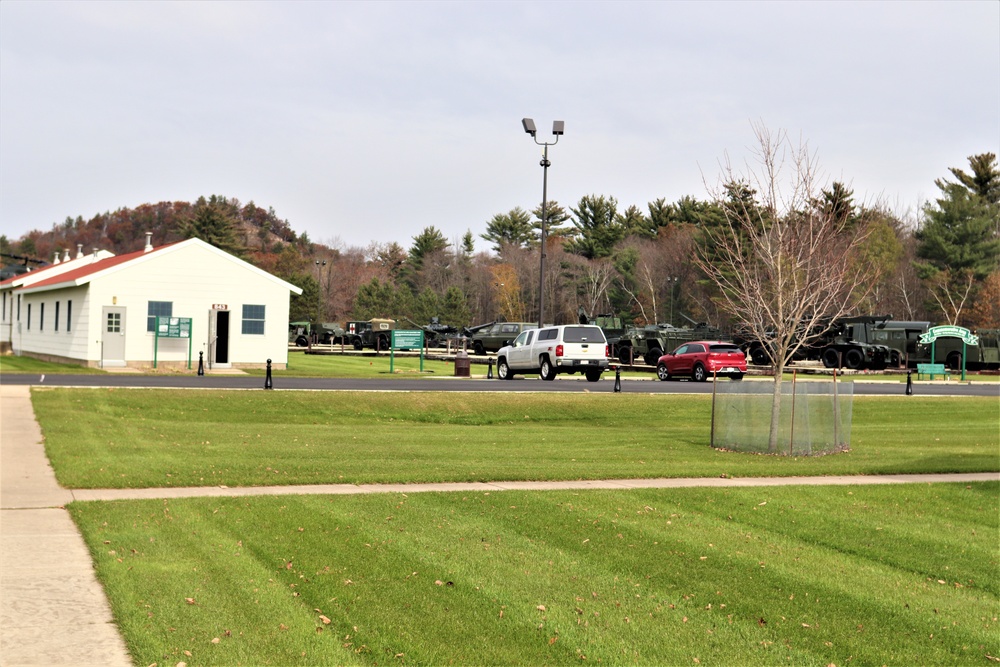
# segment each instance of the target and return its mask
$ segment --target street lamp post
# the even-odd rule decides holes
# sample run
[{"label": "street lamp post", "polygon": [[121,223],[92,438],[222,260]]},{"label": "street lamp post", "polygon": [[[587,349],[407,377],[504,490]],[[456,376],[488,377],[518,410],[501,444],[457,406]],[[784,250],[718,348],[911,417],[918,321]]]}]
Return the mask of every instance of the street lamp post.
[{"label": "street lamp post", "polygon": [[673,306],[674,300],[674,293],[676,290],[676,285],[679,277],[668,277],[667,282],[670,287],[670,324],[673,325],[673,320],[674,310]]},{"label": "street lamp post", "polygon": [[320,324],[322,317],[322,272],[327,263],[327,260],[316,260],[315,263],[317,268],[318,274],[317,307],[317,311],[316,326],[313,335],[317,344],[319,341],[319,334]]},{"label": "street lamp post", "polygon": [[537,131],[533,119],[529,118],[522,118],[522,125],[525,132],[531,135],[536,144],[543,146],[543,157],[539,165],[543,167],[543,192],[540,243],[539,306],[539,315],[538,324],[539,328],[544,327],[544,286],[545,254],[547,216],[547,170],[550,165],[547,155],[549,146],[557,144],[560,136],[564,135],[564,121],[559,120],[553,121],[552,134],[556,137],[554,142],[539,142],[536,135]]}]

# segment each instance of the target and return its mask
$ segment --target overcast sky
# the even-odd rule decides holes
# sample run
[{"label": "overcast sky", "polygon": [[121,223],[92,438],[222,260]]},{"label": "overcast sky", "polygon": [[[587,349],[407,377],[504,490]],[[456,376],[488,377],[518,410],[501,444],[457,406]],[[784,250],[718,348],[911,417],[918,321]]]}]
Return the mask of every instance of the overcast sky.
[{"label": "overcast sky", "polygon": [[521,129],[521,117],[534,117],[541,140],[549,140],[552,120],[565,120],[565,134],[549,152],[548,196],[569,208],[587,193],[614,196],[622,209],[662,198],[707,197],[705,182],[716,183],[724,156],[739,164],[749,156],[755,121],[808,141],[828,179],[851,184],[859,201],[881,198],[901,214],[936,196],[934,179],[949,176],[948,167],[966,167],[970,154],[1000,151],[1000,2],[905,2],[124,2],[0,1],[0,230],[10,238],[75,217],[160,201],[189,201],[215,193],[270,208],[313,240],[346,247],[393,240],[408,248],[424,228],[434,226],[453,242],[471,230],[480,250],[489,218],[517,206],[531,210],[542,201],[541,151]]}]

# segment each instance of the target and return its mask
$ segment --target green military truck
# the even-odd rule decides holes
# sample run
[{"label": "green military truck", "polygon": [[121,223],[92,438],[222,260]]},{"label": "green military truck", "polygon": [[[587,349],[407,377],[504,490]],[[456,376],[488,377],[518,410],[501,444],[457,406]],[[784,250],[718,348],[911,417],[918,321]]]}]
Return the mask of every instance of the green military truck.
[{"label": "green military truck", "polygon": [[391,332],[398,327],[395,320],[383,318],[376,318],[368,321],[348,321],[345,325],[344,341],[356,350],[361,350],[367,348],[373,349],[377,352],[389,350],[391,342]]},{"label": "green military truck", "polygon": [[722,331],[703,323],[699,323],[692,327],[676,327],[670,324],[647,325],[642,327],[630,327],[623,332],[615,347],[619,361],[623,364],[633,364],[640,359],[647,365],[656,366],[659,359],[663,354],[670,352],[683,343],[698,340],[722,340]]},{"label": "green military truck", "polygon": [[305,347],[311,343],[316,344],[330,345],[341,342],[344,330],[338,323],[324,322],[317,326],[308,321],[290,322],[288,342],[300,347]]},{"label": "green military truck", "polygon": [[471,337],[472,345],[474,353],[481,355],[496,351],[512,342],[523,331],[538,328],[537,323],[521,322],[496,322],[489,326],[483,325],[476,327]]}]

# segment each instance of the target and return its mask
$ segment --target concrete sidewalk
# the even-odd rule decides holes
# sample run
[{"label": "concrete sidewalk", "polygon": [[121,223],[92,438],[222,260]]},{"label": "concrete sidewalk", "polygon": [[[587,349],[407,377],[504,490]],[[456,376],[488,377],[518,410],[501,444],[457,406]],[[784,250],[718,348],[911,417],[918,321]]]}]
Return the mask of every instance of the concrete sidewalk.
[{"label": "concrete sidewalk", "polygon": [[825,485],[951,482],[1000,480],[1000,473],[870,476],[599,480],[588,481],[357,485],[349,484],[238,488],[215,487],[102,490],[67,490],[59,487],[44,451],[41,432],[33,413],[28,385],[0,385],[0,667],[71,665],[113,667],[132,664],[113,619],[103,590],[96,580],[90,554],[63,505],[72,501],[220,496],[437,492],[441,491],[490,492],[509,490],[619,489],[743,486]]},{"label": "concrete sidewalk", "polygon": [[128,666],[132,664],[124,643],[112,619],[110,608],[102,588],[96,579],[89,552],[63,505],[72,500],[72,494],[58,485],[44,452],[41,433],[33,414],[28,387],[0,385],[0,664],[4,667],[65,665],[103,667]]}]

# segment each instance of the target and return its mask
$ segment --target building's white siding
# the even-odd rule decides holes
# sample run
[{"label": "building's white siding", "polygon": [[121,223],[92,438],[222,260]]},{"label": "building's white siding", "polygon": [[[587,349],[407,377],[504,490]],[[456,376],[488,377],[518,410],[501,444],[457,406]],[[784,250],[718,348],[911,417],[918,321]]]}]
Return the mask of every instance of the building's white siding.
[{"label": "building's white siding", "polygon": [[[191,363],[194,368],[202,351],[207,368],[217,364],[210,338],[210,322],[220,311],[229,313],[228,366],[264,366],[269,358],[277,369],[287,364],[287,329],[289,309],[289,285],[264,272],[200,241],[188,241],[143,255],[90,277],[84,285],[29,291],[22,294],[16,289],[10,294],[4,324],[10,327],[13,351],[46,358],[78,360],[97,367],[106,359],[102,343],[105,332],[105,308],[121,309],[124,314],[124,358],[128,366],[149,366],[155,362],[163,367],[187,364],[189,347],[187,339],[156,338],[147,326],[150,301],[170,303],[170,316],[192,318]],[[264,306],[263,333],[243,333],[243,305]],[[67,301],[72,301],[72,330],[66,331]],[[55,331],[55,302],[60,303],[59,331]],[[16,322],[16,297],[21,294],[21,319]],[[31,329],[27,327],[27,304],[31,304]],[[45,325],[41,328],[41,304],[45,304]]]}]

